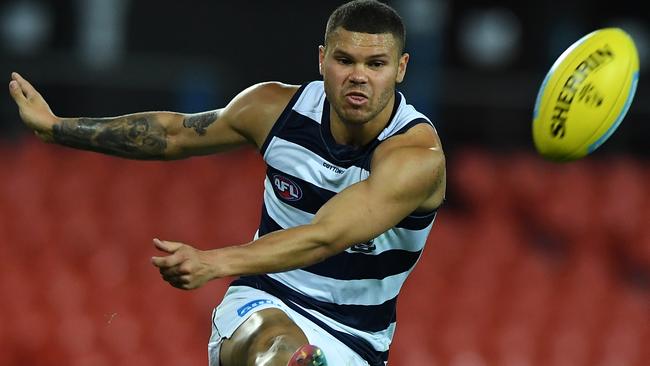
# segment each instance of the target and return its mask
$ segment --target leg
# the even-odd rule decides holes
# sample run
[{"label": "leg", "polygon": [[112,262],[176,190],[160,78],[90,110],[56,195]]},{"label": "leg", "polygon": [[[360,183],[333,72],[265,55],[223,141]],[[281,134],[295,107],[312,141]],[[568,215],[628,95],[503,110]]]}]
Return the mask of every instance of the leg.
[{"label": "leg", "polygon": [[253,314],[235,331],[230,339],[224,341],[220,354],[221,366],[286,366],[294,353],[302,346],[309,343],[306,336],[298,326],[283,312],[277,309],[264,309]]}]

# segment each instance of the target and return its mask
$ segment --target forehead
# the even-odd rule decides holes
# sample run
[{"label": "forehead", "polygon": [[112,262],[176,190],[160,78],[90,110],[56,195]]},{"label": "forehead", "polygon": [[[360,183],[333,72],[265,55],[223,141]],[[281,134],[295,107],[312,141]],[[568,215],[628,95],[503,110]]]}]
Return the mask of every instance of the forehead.
[{"label": "forehead", "polygon": [[331,51],[342,51],[348,53],[386,53],[390,54],[397,51],[397,43],[395,37],[390,33],[383,33],[375,34],[349,31],[339,27],[331,33],[327,41],[327,48]]}]

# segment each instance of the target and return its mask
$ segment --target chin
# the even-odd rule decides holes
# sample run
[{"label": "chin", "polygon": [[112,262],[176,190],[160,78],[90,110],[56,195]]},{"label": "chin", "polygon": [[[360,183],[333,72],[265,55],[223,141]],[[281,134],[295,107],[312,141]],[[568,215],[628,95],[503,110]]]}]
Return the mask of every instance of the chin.
[{"label": "chin", "polygon": [[342,116],[342,120],[349,124],[352,124],[359,125],[367,123],[371,118],[370,114],[369,113],[357,112],[356,111],[351,113],[346,113]]},{"label": "chin", "polygon": [[342,108],[338,109],[338,115],[343,119],[350,122],[357,123],[364,123],[370,120],[374,114],[368,105],[360,108],[355,108],[349,105],[343,104]]}]

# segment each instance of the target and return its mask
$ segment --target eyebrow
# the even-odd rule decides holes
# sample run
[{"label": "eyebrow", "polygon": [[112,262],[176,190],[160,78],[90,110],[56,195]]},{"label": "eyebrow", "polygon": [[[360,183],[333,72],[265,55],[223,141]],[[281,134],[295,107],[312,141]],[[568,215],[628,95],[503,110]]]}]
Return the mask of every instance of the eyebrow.
[{"label": "eyebrow", "polygon": [[[343,56],[351,59],[355,59],[355,57],[347,52],[343,51],[344,50],[337,49],[331,53],[335,56]],[[371,59],[388,58],[390,57],[388,53],[377,53],[379,54],[375,54],[365,57],[365,59]]]}]

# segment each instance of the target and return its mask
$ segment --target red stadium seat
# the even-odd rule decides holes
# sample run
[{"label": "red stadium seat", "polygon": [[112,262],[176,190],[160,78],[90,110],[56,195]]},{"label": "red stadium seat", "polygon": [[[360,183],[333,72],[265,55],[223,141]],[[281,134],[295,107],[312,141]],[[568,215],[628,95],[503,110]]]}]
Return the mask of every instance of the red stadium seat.
[{"label": "red stadium seat", "polygon": [[[118,364],[115,360],[111,359],[109,355],[105,352],[96,350],[82,354],[76,355],[70,358],[70,366],[108,366]],[[148,365],[145,363],[139,363],[136,365]],[[124,365],[128,365],[125,362]]]},{"label": "red stadium seat", "polygon": [[505,192],[500,188],[499,173],[499,164],[497,164],[495,157],[485,151],[477,149],[465,149],[456,153],[449,161],[449,183],[456,189],[449,191],[471,210],[478,208],[500,205],[506,202],[503,196]]},{"label": "red stadium seat", "polygon": [[[650,265],[650,231],[644,220],[650,206],[650,170],[644,162],[625,157],[586,160],[567,165],[550,164],[531,154],[518,153],[508,157],[506,166],[496,154],[476,149],[449,156],[449,202],[440,212],[418,266],[406,283],[398,304],[398,326],[389,365],[610,366],[645,366],[650,364],[650,304],[643,278]],[[244,242],[252,238],[259,220],[264,168],[254,150],[240,151],[230,155],[161,163],[128,161],[30,142],[0,154],[0,164],[7,173],[0,182],[0,247],[4,260],[0,291],[4,295],[0,305],[0,365],[18,365],[189,365],[204,364],[211,309],[220,301],[231,279],[215,280],[197,291],[183,292],[166,284],[148,259],[157,253],[150,240],[156,235],[164,239],[186,241],[205,249]],[[169,335],[173,335],[175,344],[170,346]]]},{"label": "red stadium seat", "polygon": [[630,159],[621,157],[604,161],[597,167],[603,179],[595,180],[595,184],[598,188],[600,204],[602,208],[596,211],[600,217],[600,223],[607,228],[612,239],[619,241],[634,240],[634,235],[647,222],[647,211],[643,211],[650,198],[647,181],[641,168],[638,163]]}]

